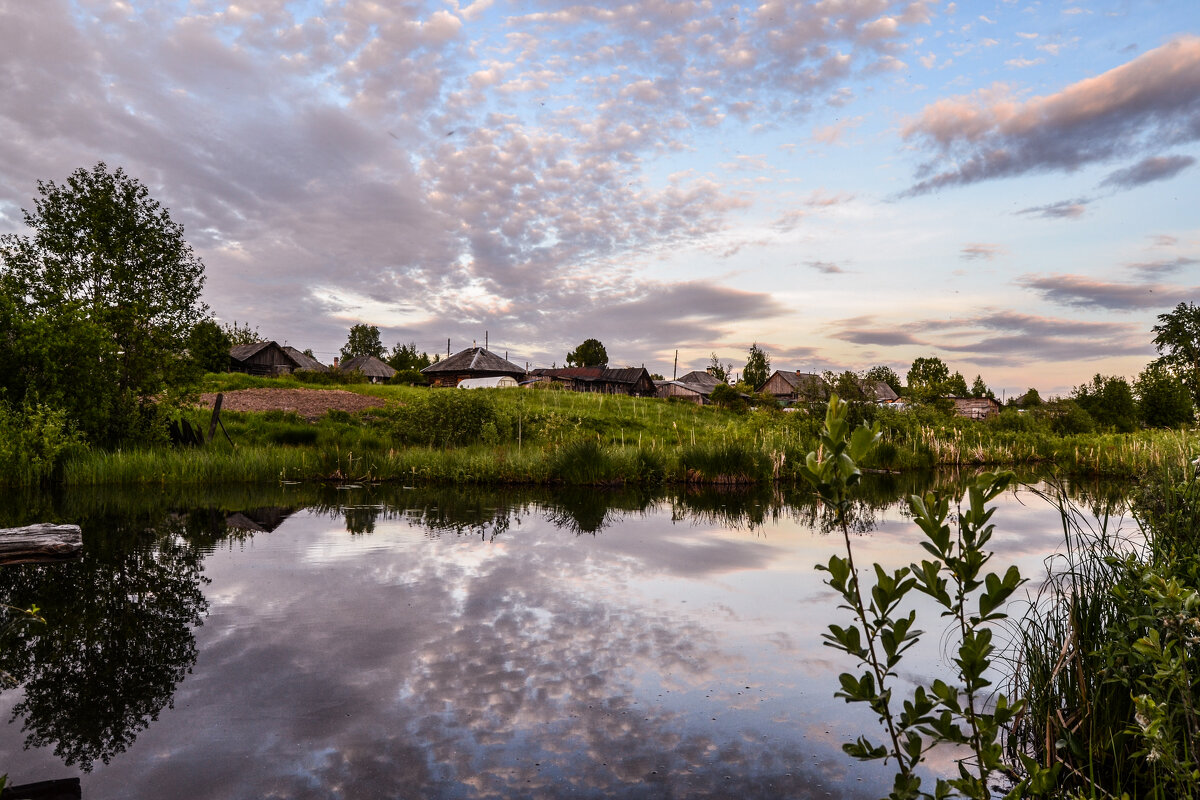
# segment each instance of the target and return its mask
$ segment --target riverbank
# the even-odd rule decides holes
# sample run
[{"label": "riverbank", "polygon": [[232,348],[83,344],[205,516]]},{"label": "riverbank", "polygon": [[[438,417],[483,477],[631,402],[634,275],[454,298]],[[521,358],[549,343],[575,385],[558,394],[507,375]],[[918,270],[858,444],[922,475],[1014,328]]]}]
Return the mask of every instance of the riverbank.
[{"label": "riverbank", "polygon": [[[114,451],[76,449],[61,462],[56,479],[67,485],[205,484],[274,481],[361,481],[411,484],[590,485],[795,483],[805,455],[816,447],[821,415],[767,408],[739,410],[661,400],[537,390],[446,391],[404,386],[349,385],[335,389],[354,393],[376,407],[354,412],[334,408],[318,416],[308,410],[225,411],[221,418],[228,435],[200,448],[160,446]],[[897,412],[870,406],[857,410],[862,420],[880,424],[884,438],[865,468],[903,472],[941,467],[1044,467],[1062,475],[1132,477],[1187,455],[1200,444],[1197,432],[1150,430],[1127,434],[1076,434],[1063,437],[1023,416],[983,422],[944,416],[930,408]],[[239,375],[212,375],[204,387],[207,392],[306,388],[294,379],[265,379]],[[198,407],[185,411],[183,418],[207,432],[212,411]]]}]

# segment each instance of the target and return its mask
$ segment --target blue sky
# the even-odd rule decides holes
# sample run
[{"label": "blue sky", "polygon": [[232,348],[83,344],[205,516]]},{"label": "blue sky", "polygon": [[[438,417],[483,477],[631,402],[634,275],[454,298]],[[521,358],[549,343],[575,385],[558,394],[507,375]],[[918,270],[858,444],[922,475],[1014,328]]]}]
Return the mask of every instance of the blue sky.
[{"label": "blue sky", "polygon": [[642,364],[669,375],[678,348],[681,370],[704,366],[712,352],[739,368],[752,341],[765,347],[775,367],[808,371],[890,365],[903,374],[914,357],[933,355],[1000,390],[1062,393],[1096,373],[1134,376],[1154,356],[1150,329],[1159,313],[1200,297],[1200,43],[1195,2],[899,2],[852,0],[751,5],[653,0],[632,4],[474,2],[380,3],[365,0],[120,2],[0,2],[0,232],[18,231],[37,184],[103,160],[142,179],[180,222],[207,266],[206,300],[219,319],[251,322],[263,335],[332,358],[354,322],[377,324],[387,344],[412,341],[431,353],[484,340],[517,361],[549,366],[586,337],[601,338],[614,364]]}]

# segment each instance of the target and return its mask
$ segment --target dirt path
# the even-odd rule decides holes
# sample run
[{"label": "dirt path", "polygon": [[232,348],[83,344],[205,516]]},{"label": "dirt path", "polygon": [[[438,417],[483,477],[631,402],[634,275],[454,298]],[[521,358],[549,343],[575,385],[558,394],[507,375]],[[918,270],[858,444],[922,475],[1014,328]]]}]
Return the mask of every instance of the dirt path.
[{"label": "dirt path", "polygon": [[[295,412],[309,421],[316,420],[330,410],[356,412],[371,408],[383,408],[387,402],[381,398],[362,395],[343,390],[330,389],[326,390],[311,389],[253,388],[224,393],[222,409],[229,411],[262,411],[275,410]],[[204,393],[200,399],[200,405],[211,410],[215,401],[215,393]]]}]

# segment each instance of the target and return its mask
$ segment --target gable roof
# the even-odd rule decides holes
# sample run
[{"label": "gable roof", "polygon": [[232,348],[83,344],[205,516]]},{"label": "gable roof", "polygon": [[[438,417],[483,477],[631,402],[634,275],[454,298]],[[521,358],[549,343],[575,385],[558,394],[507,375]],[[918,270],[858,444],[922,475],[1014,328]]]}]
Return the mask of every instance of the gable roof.
[{"label": "gable roof", "polygon": [[876,402],[892,402],[898,399],[899,395],[895,391],[890,385],[883,381],[875,381],[873,385],[871,381],[864,381],[864,388],[869,394],[873,392]]},{"label": "gable roof", "polygon": [[282,349],[297,363],[297,369],[318,371],[319,372],[328,372],[329,368],[314,358],[291,346],[284,346]]},{"label": "gable roof", "polygon": [[637,367],[614,369],[603,367],[569,367],[565,368],[541,368],[533,370],[534,375],[573,380],[583,382],[615,383],[634,384],[640,381],[644,374],[648,379],[648,371],[643,367]]},{"label": "gable roof", "polygon": [[656,387],[671,386],[675,386],[706,397],[710,395],[717,386],[721,385],[719,381],[710,385],[691,382],[686,382],[680,378],[676,380],[654,381]]},{"label": "gable roof", "polygon": [[421,372],[425,374],[445,372],[455,373],[460,372],[489,372],[519,375],[523,376],[527,370],[483,348],[475,346],[462,351],[422,369]]},{"label": "gable roof", "polygon": [[372,355],[354,357],[346,360],[340,364],[340,369],[344,371],[359,371],[368,377],[389,379],[396,374],[396,370]]},{"label": "gable roof", "polygon": [[828,395],[828,387],[823,377],[814,373],[804,373],[795,371],[779,370],[770,377],[778,375],[794,390],[798,393],[804,393],[817,397],[824,397]]},{"label": "gable roof", "polygon": [[708,371],[692,371],[671,382],[706,387],[710,389],[718,385],[722,382]]}]

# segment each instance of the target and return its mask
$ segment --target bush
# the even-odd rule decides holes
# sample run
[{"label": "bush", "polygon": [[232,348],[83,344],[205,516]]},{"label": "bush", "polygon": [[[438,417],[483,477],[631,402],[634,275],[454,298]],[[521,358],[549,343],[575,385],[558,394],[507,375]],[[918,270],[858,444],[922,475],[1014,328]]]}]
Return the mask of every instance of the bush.
[{"label": "bush", "polygon": [[10,485],[32,485],[47,481],[53,477],[69,453],[83,447],[82,440],[69,421],[65,411],[40,404],[26,404],[19,409],[13,409],[0,401],[0,483]]},{"label": "bush", "polygon": [[399,443],[446,447],[453,447],[478,443],[497,444],[513,440],[516,427],[510,414],[500,408],[492,392],[488,390],[459,391],[454,390],[432,390],[423,397],[388,413],[391,419],[390,433]]},{"label": "bush", "polygon": [[395,375],[387,382],[391,385],[407,385],[428,386],[430,382],[429,378],[416,369],[403,369],[397,371]]},{"label": "bush", "polygon": [[292,373],[292,377],[301,383],[319,385],[340,385],[363,384],[367,382],[366,376],[359,370],[346,371],[342,370],[330,370],[325,372],[313,370],[299,370]]}]

